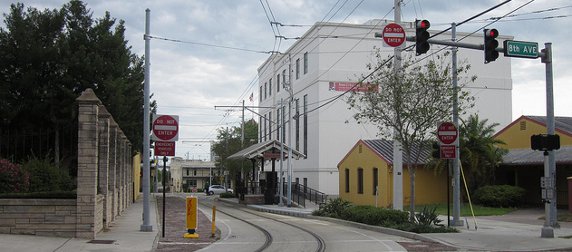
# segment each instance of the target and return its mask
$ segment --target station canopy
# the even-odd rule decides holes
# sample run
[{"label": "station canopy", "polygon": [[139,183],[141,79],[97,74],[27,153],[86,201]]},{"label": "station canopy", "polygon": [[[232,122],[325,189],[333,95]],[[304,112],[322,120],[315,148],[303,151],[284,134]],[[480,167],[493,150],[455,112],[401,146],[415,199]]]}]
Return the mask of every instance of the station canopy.
[{"label": "station canopy", "polygon": [[[280,151],[283,144],[284,157],[286,158],[289,150],[289,146],[280,142],[276,140],[268,140],[270,141],[261,142],[250,146],[240,151],[235,153],[228,157],[230,159],[273,159],[279,159]],[[298,159],[306,157],[304,154],[292,148],[292,158]]]}]

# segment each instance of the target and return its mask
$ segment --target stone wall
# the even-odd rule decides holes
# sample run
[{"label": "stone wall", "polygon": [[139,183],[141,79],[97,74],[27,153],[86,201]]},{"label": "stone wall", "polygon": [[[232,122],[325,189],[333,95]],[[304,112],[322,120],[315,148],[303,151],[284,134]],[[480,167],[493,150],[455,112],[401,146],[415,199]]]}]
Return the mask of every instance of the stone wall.
[{"label": "stone wall", "polygon": [[71,237],[75,237],[76,233],[76,199],[0,199],[0,233],[11,234],[24,234],[48,236]]}]

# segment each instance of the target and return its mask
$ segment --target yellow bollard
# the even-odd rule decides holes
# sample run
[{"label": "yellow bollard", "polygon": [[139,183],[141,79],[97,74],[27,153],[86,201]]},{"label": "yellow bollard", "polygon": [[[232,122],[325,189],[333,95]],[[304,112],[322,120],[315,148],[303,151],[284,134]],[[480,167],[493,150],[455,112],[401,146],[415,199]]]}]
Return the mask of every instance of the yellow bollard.
[{"label": "yellow bollard", "polygon": [[212,212],[212,218],[211,233],[211,237],[215,237],[216,227],[216,223],[215,225],[216,219],[216,205],[213,205]]},{"label": "yellow bollard", "polygon": [[196,231],[198,224],[197,207],[198,203],[198,199],[194,196],[187,196],[186,199],[186,221],[187,233],[185,233],[183,237],[186,238],[199,238],[199,234]]}]

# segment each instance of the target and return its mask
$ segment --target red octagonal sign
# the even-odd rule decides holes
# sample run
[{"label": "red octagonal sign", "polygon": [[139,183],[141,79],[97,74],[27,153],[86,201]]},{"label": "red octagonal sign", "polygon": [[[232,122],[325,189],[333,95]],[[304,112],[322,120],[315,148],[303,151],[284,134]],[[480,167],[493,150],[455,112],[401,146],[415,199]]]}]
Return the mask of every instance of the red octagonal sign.
[{"label": "red octagonal sign", "polygon": [[444,144],[451,144],[455,142],[458,136],[458,132],[456,127],[453,123],[449,122],[443,122],[439,124],[437,134],[439,141]]},{"label": "red octagonal sign", "polygon": [[164,115],[156,115],[153,121],[152,126],[152,136],[153,140],[158,141],[178,141],[178,132],[179,128],[178,123],[178,116]]},{"label": "red octagonal sign", "polygon": [[403,44],[406,38],[405,32],[402,26],[399,25],[395,23],[388,23],[384,28],[382,34],[383,39],[387,45],[391,46],[392,47],[397,47]]}]

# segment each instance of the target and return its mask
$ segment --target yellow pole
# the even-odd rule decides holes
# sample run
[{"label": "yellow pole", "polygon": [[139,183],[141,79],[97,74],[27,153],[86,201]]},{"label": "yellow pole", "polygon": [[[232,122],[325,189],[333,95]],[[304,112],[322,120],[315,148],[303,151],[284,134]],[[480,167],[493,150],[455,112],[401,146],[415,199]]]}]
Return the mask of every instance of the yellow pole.
[{"label": "yellow pole", "polygon": [[196,232],[198,220],[197,211],[198,200],[197,197],[193,196],[187,196],[186,199],[186,223],[187,231],[184,235],[183,237],[186,238],[199,238],[199,234],[197,233]]},{"label": "yellow pole", "polygon": [[212,218],[211,233],[211,237],[215,237],[216,227],[216,205],[213,205],[212,210]]},{"label": "yellow pole", "polygon": [[[475,230],[479,229],[478,228],[477,223],[473,209],[472,203],[471,200],[470,195],[467,184],[464,174],[462,165],[460,163],[460,169],[463,180],[467,194],[469,202],[469,204],[472,216],[473,216],[475,226]],[[468,227],[468,224],[467,225]]]}]

